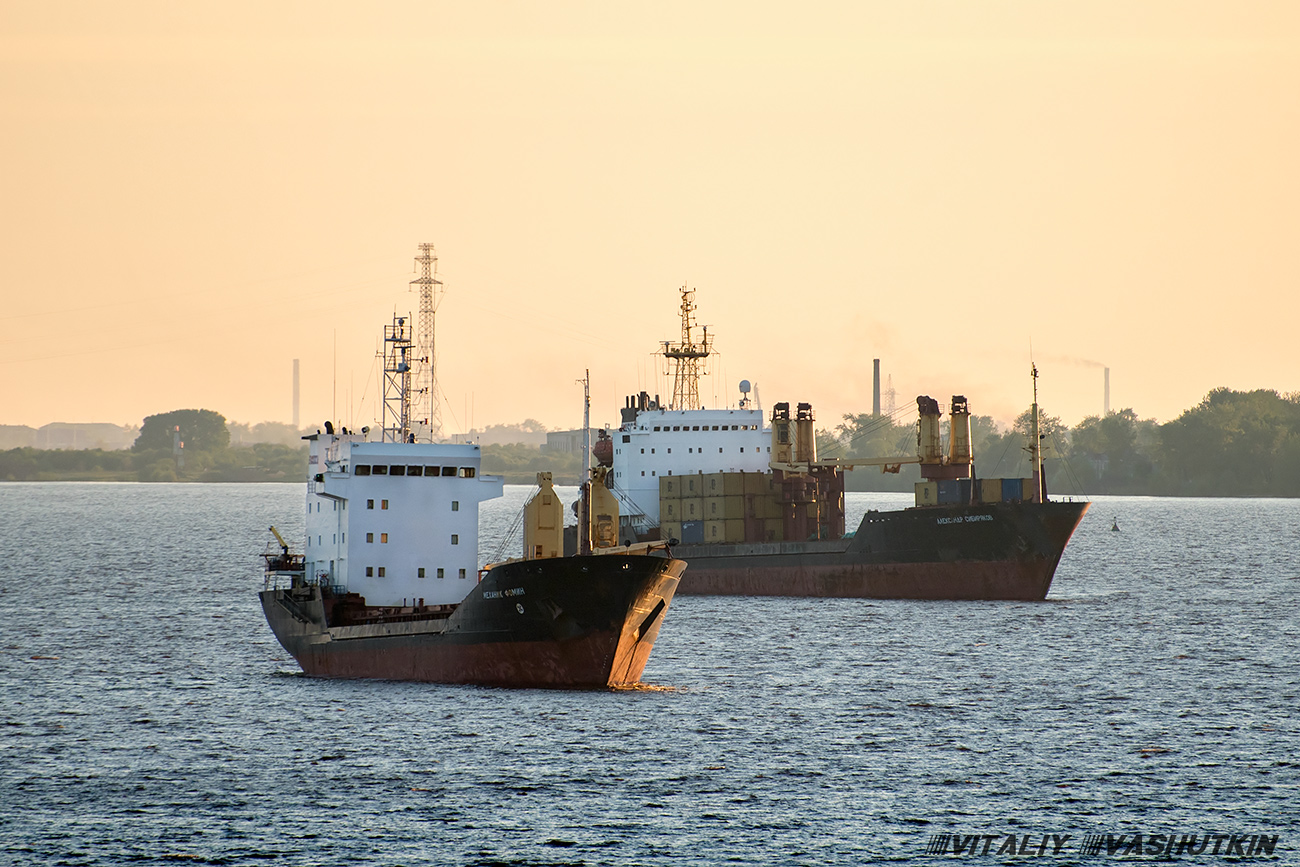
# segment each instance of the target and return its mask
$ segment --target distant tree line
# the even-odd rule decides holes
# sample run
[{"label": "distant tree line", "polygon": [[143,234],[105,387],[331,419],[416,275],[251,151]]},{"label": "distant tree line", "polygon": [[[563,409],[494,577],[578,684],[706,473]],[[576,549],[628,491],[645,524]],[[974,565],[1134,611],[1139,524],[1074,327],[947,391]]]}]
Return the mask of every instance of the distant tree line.
[{"label": "distant tree line", "polygon": [[557,452],[542,452],[538,446],[519,443],[504,445],[482,445],[482,471],[487,474],[502,475],[507,484],[535,484],[537,472],[551,472],[555,484],[578,485],[582,463],[580,455]]},{"label": "distant tree line", "polygon": [[185,409],[146,417],[134,445],[127,451],[14,449],[0,452],[0,480],[176,481],[302,481],[305,477],[307,450],[305,443],[290,445],[263,442],[233,447],[225,418],[214,411]]},{"label": "distant tree line", "polygon": [[[1300,396],[1263,389],[1246,392],[1218,388],[1172,421],[1161,424],[1128,408],[1102,416],[1089,416],[1070,429],[1050,414],[1040,411],[1040,426],[1050,490],[1062,493],[1191,496],[1300,496]],[[0,480],[301,481],[305,478],[307,446],[263,442],[233,446],[225,417],[211,410],[178,410],[146,418],[130,451],[13,449],[0,452]],[[903,457],[916,455],[916,422],[865,413],[845,415],[836,429],[817,431],[818,453],[824,457]],[[988,416],[972,416],[971,423],[977,477],[1029,477],[1029,409],[1004,430]],[[483,472],[503,475],[508,483],[532,484],[538,471],[551,471],[558,484],[576,484],[581,467],[581,456],[541,451],[536,445],[483,445]],[[875,469],[859,469],[850,475],[849,489],[910,491],[920,472],[915,465],[905,465],[899,474],[883,474]]]},{"label": "distant tree line", "polygon": [[[1070,429],[1040,408],[1040,428],[1050,489],[1070,493],[1187,496],[1300,496],[1300,394],[1283,394],[1266,389],[1244,392],[1219,387],[1172,421],[1161,424],[1128,408],[1102,416],[1089,416]],[[834,431],[818,431],[819,454],[824,456],[875,457],[916,454],[916,424],[868,414],[849,414]],[[1004,431],[988,416],[971,417],[976,476],[987,478],[1031,475],[1028,445],[1032,414],[1027,409]],[[855,470],[849,489],[910,490],[920,473],[913,464],[896,476],[880,477],[877,470]]]}]

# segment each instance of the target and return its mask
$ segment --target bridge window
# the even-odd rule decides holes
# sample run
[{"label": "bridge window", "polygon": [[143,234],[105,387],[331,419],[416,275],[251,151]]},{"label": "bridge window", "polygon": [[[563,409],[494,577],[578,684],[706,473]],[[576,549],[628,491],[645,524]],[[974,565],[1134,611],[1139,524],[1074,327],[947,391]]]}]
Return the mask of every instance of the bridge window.
[{"label": "bridge window", "polygon": [[369,465],[357,465],[353,467],[353,472],[354,476],[369,476],[371,473],[371,469]]}]

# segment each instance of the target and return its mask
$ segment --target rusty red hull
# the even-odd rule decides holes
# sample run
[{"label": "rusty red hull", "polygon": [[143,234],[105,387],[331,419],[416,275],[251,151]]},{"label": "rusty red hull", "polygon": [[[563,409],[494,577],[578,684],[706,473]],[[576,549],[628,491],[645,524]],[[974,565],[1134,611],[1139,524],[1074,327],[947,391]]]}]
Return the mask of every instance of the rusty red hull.
[{"label": "rusty red hull", "polygon": [[281,644],[293,655],[307,675],[326,677],[384,679],[519,687],[587,689],[631,685],[640,679],[685,565],[681,560],[650,556],[602,556],[507,563],[492,570],[449,616],[410,616],[336,624],[329,623],[327,590],[314,586],[262,591],[261,598],[266,617]]},{"label": "rusty red hull", "polygon": [[1043,600],[1047,595],[1064,549],[1088,507],[1088,503],[1052,502],[933,507],[867,514],[853,538],[823,542],[677,546],[673,553],[691,564],[678,592],[684,594],[951,600]]}]

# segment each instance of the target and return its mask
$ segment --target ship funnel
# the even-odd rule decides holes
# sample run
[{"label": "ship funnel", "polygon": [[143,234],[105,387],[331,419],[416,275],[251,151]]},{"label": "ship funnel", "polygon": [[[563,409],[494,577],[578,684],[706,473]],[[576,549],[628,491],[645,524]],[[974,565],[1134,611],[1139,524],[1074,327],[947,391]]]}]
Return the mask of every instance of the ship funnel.
[{"label": "ship funnel", "polygon": [[948,455],[948,464],[953,465],[970,465],[973,459],[971,435],[970,416],[967,399],[963,396],[953,395],[950,416],[950,435]]},{"label": "ship funnel", "polygon": [[775,463],[790,464],[793,458],[793,435],[788,402],[779,402],[774,405],[772,419],[772,456],[771,461]]},{"label": "ship funnel", "polygon": [[943,460],[942,444],[940,428],[940,410],[937,401],[928,396],[918,396],[917,401],[919,417],[918,426],[918,456],[922,465],[929,464],[941,464]]},{"label": "ship funnel", "polygon": [[817,459],[814,424],[814,416],[811,404],[807,403],[798,403],[797,408],[796,420],[795,463],[814,463]]}]

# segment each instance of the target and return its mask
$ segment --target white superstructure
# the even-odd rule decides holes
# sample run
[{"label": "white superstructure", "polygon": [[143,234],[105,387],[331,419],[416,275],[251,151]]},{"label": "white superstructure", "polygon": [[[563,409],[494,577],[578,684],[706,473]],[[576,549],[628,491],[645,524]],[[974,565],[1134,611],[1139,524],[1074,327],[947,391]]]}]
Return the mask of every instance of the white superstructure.
[{"label": "white superstructure", "polygon": [[502,496],[503,478],[480,474],[481,454],[478,445],[395,442],[367,442],[362,435],[324,433],[310,437],[306,522],[305,575],[365,596],[367,605],[455,604],[463,600],[477,578],[479,502]]},{"label": "white superstructure", "polygon": [[757,409],[662,410],[642,392],[623,409],[623,422],[613,436],[613,488],[620,500],[622,514],[639,530],[659,524],[659,477],[669,475],[706,474],[721,472],[769,472],[771,430],[764,427],[763,413]]}]

